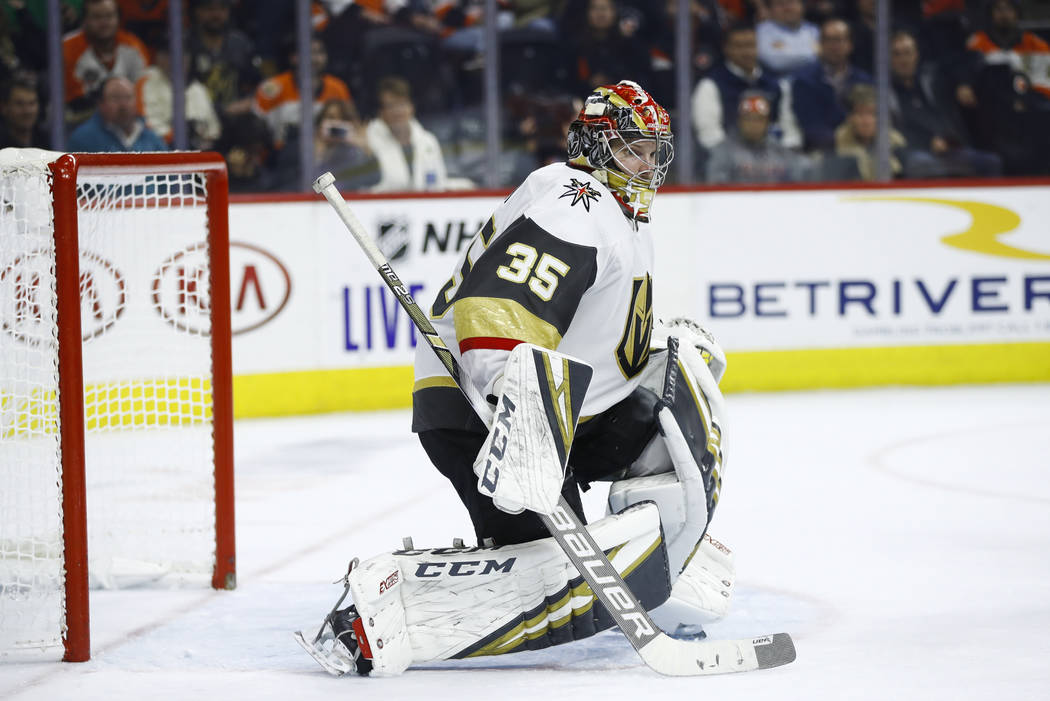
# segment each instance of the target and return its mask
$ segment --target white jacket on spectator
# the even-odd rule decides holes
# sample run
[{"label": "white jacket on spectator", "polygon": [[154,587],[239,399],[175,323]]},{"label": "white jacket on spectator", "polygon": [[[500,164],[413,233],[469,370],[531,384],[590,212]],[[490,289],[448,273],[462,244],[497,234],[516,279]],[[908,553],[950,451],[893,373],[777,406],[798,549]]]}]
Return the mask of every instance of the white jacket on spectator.
[{"label": "white jacket on spectator", "polygon": [[[709,78],[705,77],[699,81],[692,94],[691,101],[693,126],[699,143],[706,149],[710,150],[726,139],[726,131],[723,125],[724,118],[721,94],[718,85]],[[784,147],[798,149],[802,144],[802,135],[792,108],[790,82],[782,79],[778,81],[781,91],[778,120],[772,127],[772,133],[776,141]],[[728,63],[729,70],[742,75],[741,69]],[[728,120],[730,124],[735,123],[735,115],[730,115]]]},{"label": "white jacket on spectator", "polygon": [[407,190],[430,191],[446,190],[449,185],[446,167],[440,145],[436,137],[422,127],[418,120],[413,119],[410,124],[410,139],[412,159],[411,166],[407,161],[405,151],[384,121],[376,119],[369,123],[366,129],[367,142],[380,167],[380,182],[371,189],[377,192]]},{"label": "white jacket on spectator", "polygon": [[[147,125],[170,144],[172,135],[173,94],[172,85],[166,73],[156,66],[149,66],[138,81],[136,89],[139,112],[145,119]],[[197,80],[187,83],[185,90],[185,113],[189,128],[190,147],[210,146],[221,135],[221,125],[206,87]]]}]

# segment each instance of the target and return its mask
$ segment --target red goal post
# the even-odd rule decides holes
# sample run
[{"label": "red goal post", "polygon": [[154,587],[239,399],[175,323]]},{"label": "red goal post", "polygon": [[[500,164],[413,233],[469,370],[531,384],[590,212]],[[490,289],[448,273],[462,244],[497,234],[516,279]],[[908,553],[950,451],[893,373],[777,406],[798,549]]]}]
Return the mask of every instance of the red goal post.
[{"label": "red goal post", "polygon": [[[0,647],[44,648],[54,644],[54,612],[27,610],[25,600],[49,609],[61,598],[58,632],[67,662],[90,659],[88,587],[136,583],[158,577],[192,578],[209,558],[211,587],[231,590],[235,585],[231,355],[227,175],[222,156],[212,153],[64,154],[6,149],[2,158],[0,276],[3,363],[0,384],[5,450],[0,452],[1,479],[19,480],[6,491],[29,490],[33,501],[50,488],[47,480],[23,483],[20,470],[49,474],[48,456],[56,452],[61,524],[38,525],[38,513],[0,517],[0,585],[20,600],[16,604],[0,595]],[[58,528],[61,540],[61,569],[53,568],[51,539]],[[61,575],[61,595],[36,594]],[[23,624],[32,629],[20,640],[16,629]],[[34,629],[43,618],[48,620],[43,633]]]}]

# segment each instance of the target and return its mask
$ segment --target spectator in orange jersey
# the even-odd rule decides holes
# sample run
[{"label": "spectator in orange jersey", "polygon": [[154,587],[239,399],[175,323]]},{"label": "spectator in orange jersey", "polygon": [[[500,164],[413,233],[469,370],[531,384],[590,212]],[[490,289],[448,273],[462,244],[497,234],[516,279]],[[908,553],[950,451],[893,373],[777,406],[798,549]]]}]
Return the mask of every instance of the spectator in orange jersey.
[{"label": "spectator in orange jersey", "polygon": [[[290,54],[291,69],[262,82],[256,91],[253,110],[266,121],[277,147],[281,147],[285,144],[288,128],[301,122],[299,89],[296,83],[299,56],[293,42]],[[327,53],[321,38],[312,38],[310,59],[314,85],[314,112],[309,118],[314,118],[328,100],[339,99],[353,103],[348,87],[341,79],[326,73]]]},{"label": "spectator in orange jersey", "polygon": [[92,114],[97,91],[108,77],[122,77],[134,83],[142,74],[149,62],[147,49],[135,35],[120,29],[119,11],[115,0],[84,0],[82,26],[63,40],[63,57],[65,72],[65,96],[67,109],[66,118],[72,124],[79,124]]},{"label": "spectator in orange jersey", "polygon": [[988,7],[987,27],[971,35],[967,43],[967,48],[983,55],[983,66],[1004,65],[1026,75],[1035,90],[1050,98],[1050,45],[1032,32],[1022,31],[1019,25],[1020,11],[1016,0],[992,0]]},{"label": "spectator in orange jersey", "polygon": [[1050,86],[1050,47],[1038,37],[1019,28],[1019,6],[1009,0],[993,0],[987,7],[987,21],[984,30],[972,34],[967,45],[975,61],[965,70],[964,79],[956,91],[956,96],[965,109],[968,125],[978,146],[995,151],[1003,158],[1006,175],[1041,175],[1050,172]]}]

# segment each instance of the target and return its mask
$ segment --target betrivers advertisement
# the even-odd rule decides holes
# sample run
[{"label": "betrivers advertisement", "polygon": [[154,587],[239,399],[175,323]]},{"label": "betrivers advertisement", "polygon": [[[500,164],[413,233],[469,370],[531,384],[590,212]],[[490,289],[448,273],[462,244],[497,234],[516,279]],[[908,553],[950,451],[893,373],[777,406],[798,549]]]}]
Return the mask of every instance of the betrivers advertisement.
[{"label": "betrivers advertisement", "polygon": [[[1050,186],[663,193],[657,198],[653,227],[657,265],[654,281],[654,316],[687,315],[709,326],[729,354],[810,350],[1047,343],[1050,337],[1050,193]],[[322,201],[236,203],[230,207],[231,267],[235,375],[409,367],[418,338],[409,319],[327,203]],[[447,281],[461,252],[501,200],[490,197],[349,200],[353,209],[424,310]]]}]

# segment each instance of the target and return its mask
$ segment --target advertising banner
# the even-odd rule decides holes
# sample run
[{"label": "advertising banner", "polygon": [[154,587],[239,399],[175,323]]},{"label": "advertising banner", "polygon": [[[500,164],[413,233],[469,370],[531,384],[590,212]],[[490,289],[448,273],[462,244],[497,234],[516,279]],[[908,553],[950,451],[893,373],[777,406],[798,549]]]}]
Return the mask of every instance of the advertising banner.
[{"label": "advertising banner", "polygon": [[[660,193],[654,211],[655,260],[654,303],[657,317],[688,316],[710,328],[730,355],[729,390],[868,385],[1050,379],[1050,185]],[[234,204],[231,208],[231,293],[239,414],[307,411],[408,405],[417,336],[408,318],[326,202],[301,200]],[[450,275],[459,255],[502,199],[497,196],[351,199],[351,205],[424,310]],[[978,359],[992,352],[999,367]]]}]

